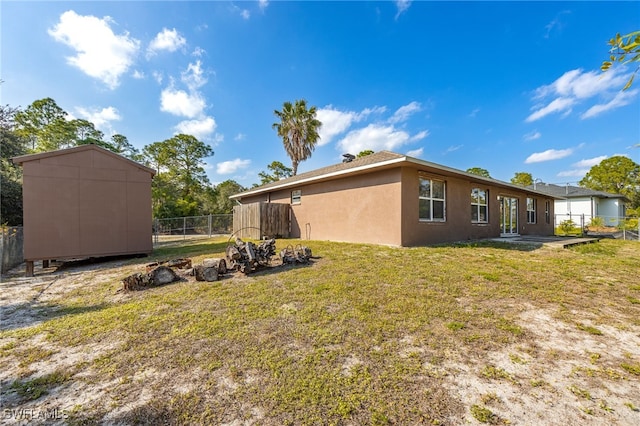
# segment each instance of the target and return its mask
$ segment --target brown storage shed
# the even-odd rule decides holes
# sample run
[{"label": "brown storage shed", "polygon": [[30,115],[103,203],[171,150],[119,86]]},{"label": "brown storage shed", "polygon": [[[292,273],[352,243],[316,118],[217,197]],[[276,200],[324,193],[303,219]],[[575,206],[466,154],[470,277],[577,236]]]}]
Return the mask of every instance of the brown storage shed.
[{"label": "brown storage shed", "polygon": [[84,145],[73,148],[16,157],[12,160],[23,167],[23,194],[24,256],[27,266],[27,276],[33,275],[33,262],[40,259],[46,264],[50,260],[136,254],[149,254],[152,250],[152,220],[151,181],[156,171],[95,145]]}]

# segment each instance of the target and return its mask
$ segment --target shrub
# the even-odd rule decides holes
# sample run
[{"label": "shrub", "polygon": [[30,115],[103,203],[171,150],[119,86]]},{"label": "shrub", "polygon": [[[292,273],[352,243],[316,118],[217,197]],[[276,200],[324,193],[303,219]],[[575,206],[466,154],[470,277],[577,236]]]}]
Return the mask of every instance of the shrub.
[{"label": "shrub", "polygon": [[590,222],[589,226],[595,228],[601,228],[605,226],[605,222],[603,218],[601,217],[593,217]]}]

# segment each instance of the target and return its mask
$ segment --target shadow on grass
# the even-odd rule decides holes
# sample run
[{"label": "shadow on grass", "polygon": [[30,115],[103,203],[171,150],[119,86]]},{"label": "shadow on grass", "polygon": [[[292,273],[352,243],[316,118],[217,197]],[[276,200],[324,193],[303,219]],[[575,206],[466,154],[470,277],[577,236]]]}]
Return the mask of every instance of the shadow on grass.
[{"label": "shadow on grass", "polygon": [[217,241],[208,243],[192,244],[192,242],[186,242],[183,244],[179,244],[157,248],[153,250],[152,257],[157,258],[169,258],[173,256],[186,257],[189,255],[201,255],[209,253],[216,254],[224,253],[228,244],[227,241]]},{"label": "shadow on grass", "polygon": [[238,276],[265,276],[280,273],[291,270],[303,268],[313,266],[314,262],[313,259],[321,259],[318,257],[314,257],[306,263],[298,263],[284,264],[280,263],[272,265],[266,266],[262,266],[254,271],[247,274],[243,274],[240,272],[231,272],[232,276],[234,274],[238,274]]},{"label": "shadow on grass", "polygon": [[461,242],[438,245],[436,247],[466,248],[492,248],[505,250],[529,252],[542,248],[544,243],[527,241],[520,241],[506,242],[486,240],[481,240],[479,241]]},{"label": "shadow on grass", "polygon": [[85,306],[63,306],[56,304],[46,304],[42,305],[38,304],[35,298],[28,302],[18,303],[6,305],[1,307],[1,314],[2,320],[0,324],[0,332],[15,330],[22,328],[26,328],[43,322],[49,320],[65,316],[82,314],[101,310],[107,307],[107,303]]}]

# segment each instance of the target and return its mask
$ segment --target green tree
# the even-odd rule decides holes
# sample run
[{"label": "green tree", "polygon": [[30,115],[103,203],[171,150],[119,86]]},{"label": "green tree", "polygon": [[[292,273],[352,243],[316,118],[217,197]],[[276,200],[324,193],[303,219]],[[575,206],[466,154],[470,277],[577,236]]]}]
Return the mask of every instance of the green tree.
[{"label": "green tree", "polygon": [[367,150],[369,149],[361,151],[357,154],[357,158],[360,158],[369,155],[373,154],[375,152],[372,150]]},{"label": "green tree", "polygon": [[119,134],[115,134],[111,136],[110,144],[115,152],[125,157],[137,162],[143,161],[143,158],[140,153],[138,149],[133,146],[128,140],[126,136]]},{"label": "green tree", "polygon": [[522,172],[516,172],[513,178],[511,178],[510,182],[515,185],[528,186],[533,185],[533,178],[531,174],[532,173]]},{"label": "green tree", "polygon": [[278,136],[282,138],[283,144],[287,155],[291,158],[292,162],[293,175],[296,176],[299,163],[310,157],[320,137],[318,132],[322,124],[316,117],[317,110],[315,106],[307,108],[307,102],[303,99],[301,100],[296,100],[294,104],[286,101],[283,105],[282,111],[275,110],[274,114],[280,119],[280,123],[275,123],[271,126],[277,131]]},{"label": "green tree", "polygon": [[89,144],[93,144],[115,152],[115,148],[108,142],[104,140],[104,133],[96,128],[92,122],[84,119],[73,119],[68,124],[74,130],[75,138],[71,145],[73,146],[77,146]]},{"label": "green tree", "polygon": [[67,119],[68,114],[61,108],[56,103],[52,98],[45,98],[44,99],[36,100],[23,111],[18,112],[15,116],[16,130],[17,134],[30,142],[32,152],[39,152],[50,151],[69,147],[75,145],[76,135],[76,130],[74,125],[70,123]]},{"label": "green tree", "polygon": [[[610,39],[608,43],[611,47],[609,61],[604,61],[600,69],[604,72],[610,69],[615,62],[617,62],[622,65],[633,62],[636,63],[640,62],[640,31],[635,31],[626,35],[622,36],[618,33],[614,38]],[[640,64],[633,72],[630,78],[622,90],[626,90],[632,85],[634,78],[640,68]]]},{"label": "green tree", "polygon": [[640,166],[632,160],[625,156],[613,156],[602,161],[598,164],[592,167],[582,180],[580,180],[579,185],[590,189],[620,194],[628,198],[631,202],[631,207],[636,208],[640,206]]},{"label": "green tree", "polygon": [[477,167],[473,167],[466,170],[467,173],[469,173],[488,178],[491,178],[490,174],[486,169]]},{"label": "green tree", "polygon": [[27,153],[27,141],[18,134],[15,130],[15,115],[20,112],[17,108],[13,108],[8,106],[0,106],[0,220],[0,224],[15,225],[22,225],[22,171],[20,166],[14,164],[11,159],[12,157],[22,155]]},{"label": "green tree", "polygon": [[204,158],[214,155],[212,148],[191,135],[180,134],[161,142],[156,142],[143,148],[143,153],[146,163],[157,170],[157,174],[152,183],[152,194],[154,214],[157,218],[195,215],[201,213],[199,200],[209,181],[204,168]]},{"label": "green tree", "polygon": [[228,198],[245,190],[243,186],[233,180],[226,180],[215,187],[215,214],[229,214],[233,213],[233,206],[237,204]]},{"label": "green tree", "polygon": [[273,182],[278,181],[281,179],[291,177],[293,172],[291,168],[287,167],[282,163],[278,161],[274,161],[266,167],[270,171],[268,172],[263,171],[258,174],[261,179],[260,185],[264,185]]}]

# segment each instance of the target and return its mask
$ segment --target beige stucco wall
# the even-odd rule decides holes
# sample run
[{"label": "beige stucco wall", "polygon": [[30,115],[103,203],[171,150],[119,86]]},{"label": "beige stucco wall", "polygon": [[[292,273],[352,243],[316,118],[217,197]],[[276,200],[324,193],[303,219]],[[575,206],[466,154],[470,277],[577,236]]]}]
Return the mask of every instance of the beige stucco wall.
[{"label": "beige stucco wall", "polygon": [[[482,182],[475,182],[469,179],[425,170],[419,170],[432,178],[446,181],[446,222],[430,222],[420,221],[418,217],[418,202],[419,180],[418,169],[410,168],[403,168],[403,198],[402,202],[403,216],[403,245],[410,246],[500,237],[500,202],[497,196],[506,196],[518,198],[518,230],[521,235],[530,235],[549,236],[554,234],[553,221],[553,200],[536,194],[527,193],[514,188],[504,188]],[[471,205],[470,196],[472,188],[479,188],[488,191],[488,223],[472,223],[471,218]],[[527,224],[526,197],[534,197],[537,201],[537,224]],[[550,224],[545,223],[544,209],[546,200],[550,200]]]},{"label": "beige stucco wall", "polygon": [[[500,202],[497,196],[511,196],[519,199],[518,226],[520,235],[553,235],[553,203],[551,199],[516,188],[506,188],[460,176],[418,166],[405,166],[375,171],[367,174],[351,175],[338,179],[307,185],[303,185],[269,193],[243,198],[241,203],[265,202],[290,203],[292,190],[301,190],[301,204],[292,206],[291,238],[368,243],[403,246],[413,246],[500,237]],[[425,222],[419,220],[418,198],[419,190],[419,173],[424,173],[428,176],[446,181],[446,222]],[[471,222],[471,190],[475,187],[488,190],[488,223],[480,224]],[[537,224],[526,224],[526,196],[537,198]],[[544,208],[546,199],[550,201],[550,224],[545,223]]]},{"label": "beige stucco wall", "polygon": [[93,149],[88,149],[24,161],[23,165],[24,255],[26,261],[145,253],[151,253],[152,246],[151,173],[122,158]]},{"label": "beige stucco wall", "polygon": [[301,190],[301,203],[292,205],[291,237],[296,238],[395,245],[401,245],[401,208],[400,210],[401,197],[400,168],[372,174],[355,175],[335,180],[296,187],[242,200],[242,204],[260,201],[267,202],[290,203],[292,190]]}]

